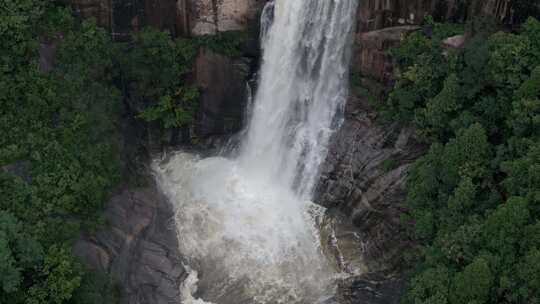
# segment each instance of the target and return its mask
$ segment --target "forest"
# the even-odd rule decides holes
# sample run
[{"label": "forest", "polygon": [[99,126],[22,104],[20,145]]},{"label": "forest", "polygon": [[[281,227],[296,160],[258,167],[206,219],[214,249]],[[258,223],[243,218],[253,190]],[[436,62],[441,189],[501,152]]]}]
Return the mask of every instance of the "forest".
[{"label": "forest", "polygon": [[[488,19],[476,19],[466,25],[439,24],[428,18],[425,22],[423,30],[410,34],[398,48],[392,50],[392,54],[399,65],[399,79],[381,110],[384,117],[398,119],[404,124],[414,126],[420,139],[429,149],[426,155],[416,161],[408,177],[407,213],[403,215],[403,221],[409,229],[409,233],[420,245],[405,256],[407,271],[412,278],[402,303],[536,303],[540,297],[540,22],[532,17],[525,21],[518,32],[501,31],[493,21]],[[469,41],[459,50],[445,49],[441,43],[444,38],[465,33]]]},{"label": "forest", "polygon": [[[204,46],[226,54],[235,54],[243,41],[243,34],[234,32],[216,36],[190,39],[174,39],[167,33],[148,28],[133,34],[127,42],[113,42],[108,32],[89,20],[82,21],[73,17],[70,7],[52,1],[28,0],[8,0],[0,2],[0,133],[0,254],[0,303],[96,303],[117,303],[120,293],[113,279],[106,274],[89,271],[72,253],[71,246],[81,233],[89,233],[106,226],[102,213],[105,201],[126,174],[126,164],[133,156],[120,135],[122,116],[131,115],[141,121],[157,121],[161,129],[178,128],[191,122],[197,104],[198,90],[187,82],[183,76],[190,72],[198,47]],[[53,70],[40,64],[40,47],[43,43],[57,47]],[[143,107],[128,113],[121,109],[126,98],[139,100]]]}]

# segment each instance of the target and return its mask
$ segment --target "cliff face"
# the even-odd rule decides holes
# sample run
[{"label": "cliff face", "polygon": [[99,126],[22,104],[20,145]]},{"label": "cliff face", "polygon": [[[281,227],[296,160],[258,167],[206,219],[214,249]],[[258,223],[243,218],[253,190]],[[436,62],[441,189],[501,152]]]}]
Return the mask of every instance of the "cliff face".
[{"label": "cliff face", "polygon": [[192,35],[213,34],[217,32],[236,30],[245,30],[250,23],[255,19],[262,6],[267,1],[261,0],[201,0],[197,1],[189,0],[180,0],[179,3],[184,2],[190,2],[182,5],[187,8],[190,25],[190,31]]},{"label": "cliff face", "polygon": [[169,31],[175,35],[195,35],[214,34],[219,31],[245,30],[250,23],[255,20],[259,11],[267,0],[69,0],[75,12],[84,18],[94,17],[98,24],[109,29],[119,38],[134,30],[138,29],[143,26],[150,26]]},{"label": "cliff face", "polygon": [[465,21],[475,16],[482,15],[489,15],[494,17],[502,22],[512,22],[513,16],[512,4],[510,0],[366,0],[359,3],[358,17],[359,31],[362,32],[376,30],[387,27],[410,24],[418,24],[428,15],[433,16],[436,20]]}]

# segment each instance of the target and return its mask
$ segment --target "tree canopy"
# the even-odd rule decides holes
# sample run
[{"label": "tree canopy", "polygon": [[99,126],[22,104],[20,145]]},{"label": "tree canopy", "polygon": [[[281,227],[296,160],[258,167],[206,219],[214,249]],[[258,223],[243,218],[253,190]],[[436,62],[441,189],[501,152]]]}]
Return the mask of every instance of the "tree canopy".
[{"label": "tree canopy", "polygon": [[540,299],[540,254],[540,22],[530,17],[518,33],[503,32],[484,27],[474,31],[468,30],[469,40],[462,51],[443,49],[440,38],[456,31],[447,31],[453,26],[436,24],[431,35],[424,31],[418,31],[408,36],[402,45],[392,52],[400,66],[400,77],[385,106],[385,114],[415,126],[420,139],[431,146],[428,153],[415,163],[408,178],[407,221],[412,224],[411,234],[422,246],[413,255],[410,287],[403,299],[404,303],[436,303],[440,304],[483,303],[537,303]]}]

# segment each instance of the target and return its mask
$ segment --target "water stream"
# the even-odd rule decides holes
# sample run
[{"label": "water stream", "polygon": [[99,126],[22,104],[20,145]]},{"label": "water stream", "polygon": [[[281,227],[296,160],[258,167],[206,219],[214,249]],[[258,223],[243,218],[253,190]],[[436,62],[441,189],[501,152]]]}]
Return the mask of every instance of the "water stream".
[{"label": "water stream", "polygon": [[238,156],[233,158],[215,157],[202,159],[193,154],[178,152],[156,163],[154,167],[160,187],[175,206],[180,249],[191,276],[182,284],[182,304],[213,303],[219,304],[324,303],[334,292],[336,279],[343,275],[343,269],[332,254],[328,254],[321,239],[321,226],[324,221],[324,209],[311,202],[313,188],[319,176],[319,169],[326,156],[329,139],[340,125],[347,92],[349,52],[357,0],[278,0],[268,4],[261,15],[263,60],[259,76],[259,83],[250,112],[251,116]]}]

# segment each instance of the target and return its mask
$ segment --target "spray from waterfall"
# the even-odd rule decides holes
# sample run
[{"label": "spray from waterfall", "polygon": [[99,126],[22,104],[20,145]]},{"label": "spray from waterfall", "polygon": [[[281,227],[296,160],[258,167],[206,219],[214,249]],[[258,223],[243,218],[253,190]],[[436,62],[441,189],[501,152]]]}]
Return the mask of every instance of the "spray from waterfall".
[{"label": "spray from waterfall", "polygon": [[200,159],[194,155],[180,152],[170,156],[167,161],[155,164],[159,185],[175,207],[180,250],[188,268],[193,270],[189,278],[182,286],[184,303],[204,303],[209,301],[218,304],[265,303],[320,303],[331,294],[339,271],[325,256],[322,250],[318,225],[324,210],[310,201],[314,185],[319,175],[319,167],[326,157],[329,138],[341,123],[341,114],[347,95],[347,80],[350,43],[357,0],[277,0],[266,5],[261,18],[261,42],[263,46],[263,56],[257,91],[250,111],[251,115],[238,157],[231,159],[219,157]]}]

